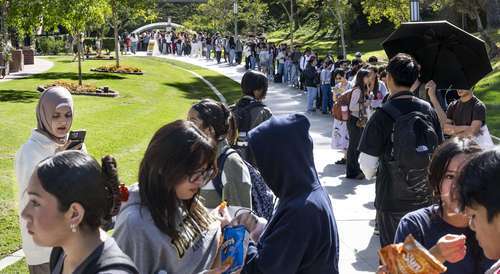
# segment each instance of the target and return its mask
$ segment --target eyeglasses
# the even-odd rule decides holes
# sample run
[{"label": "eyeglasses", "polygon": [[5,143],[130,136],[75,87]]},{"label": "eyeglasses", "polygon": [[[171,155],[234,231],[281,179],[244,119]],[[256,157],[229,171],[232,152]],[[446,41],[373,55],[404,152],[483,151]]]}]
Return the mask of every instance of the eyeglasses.
[{"label": "eyeglasses", "polygon": [[197,171],[190,175],[189,174],[188,180],[190,183],[194,183],[200,181],[198,180],[202,179],[202,184],[204,185],[208,183],[209,181],[215,177],[215,171],[213,168],[209,168],[209,169]]}]

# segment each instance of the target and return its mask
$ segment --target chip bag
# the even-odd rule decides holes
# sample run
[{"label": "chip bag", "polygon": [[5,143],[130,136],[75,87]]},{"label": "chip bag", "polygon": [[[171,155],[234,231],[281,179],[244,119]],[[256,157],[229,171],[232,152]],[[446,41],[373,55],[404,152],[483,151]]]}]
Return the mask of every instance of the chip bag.
[{"label": "chip bag", "polygon": [[406,240],[402,243],[388,245],[379,250],[379,255],[384,265],[387,266],[389,274],[437,274],[445,272],[448,269],[426,249],[417,242],[411,234],[404,239]]},{"label": "chip bag", "polygon": [[244,265],[250,238],[245,226],[241,225],[235,226],[226,226],[223,230],[223,242],[221,248],[221,259],[222,265],[231,264],[230,268],[222,274],[229,274],[234,273],[242,269]]}]

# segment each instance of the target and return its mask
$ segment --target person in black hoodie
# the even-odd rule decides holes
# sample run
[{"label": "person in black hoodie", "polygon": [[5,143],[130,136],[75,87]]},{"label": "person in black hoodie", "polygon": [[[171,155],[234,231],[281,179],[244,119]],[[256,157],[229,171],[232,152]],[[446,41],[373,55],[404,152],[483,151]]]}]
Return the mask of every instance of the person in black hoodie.
[{"label": "person in black hoodie", "polygon": [[273,117],[264,122],[249,133],[249,146],[255,157],[257,166],[269,187],[279,199],[276,210],[262,235],[258,241],[256,248],[250,248],[247,258],[247,262],[241,273],[303,273],[320,274],[324,273],[333,274],[338,273],[339,241],[336,223],[329,197],[321,185],[314,165],[313,148],[313,143],[309,133],[310,123],[304,115],[297,114],[287,116]]}]

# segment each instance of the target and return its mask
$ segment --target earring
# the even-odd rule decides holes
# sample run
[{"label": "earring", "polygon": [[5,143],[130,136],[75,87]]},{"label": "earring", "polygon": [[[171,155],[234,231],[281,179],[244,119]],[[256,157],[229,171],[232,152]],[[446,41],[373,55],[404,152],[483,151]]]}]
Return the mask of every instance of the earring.
[{"label": "earring", "polygon": [[77,228],[76,224],[72,224],[71,223],[70,228],[73,233],[76,233],[77,232]]}]

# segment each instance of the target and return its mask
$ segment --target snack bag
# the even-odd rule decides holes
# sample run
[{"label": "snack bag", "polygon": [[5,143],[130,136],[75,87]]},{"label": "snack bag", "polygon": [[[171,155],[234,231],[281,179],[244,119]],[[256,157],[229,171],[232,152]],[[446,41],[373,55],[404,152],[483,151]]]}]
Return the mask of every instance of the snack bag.
[{"label": "snack bag", "polygon": [[236,226],[226,226],[223,230],[223,243],[221,247],[221,260],[223,265],[230,264],[231,266],[224,274],[229,274],[234,273],[241,269],[244,265],[249,242],[249,234],[244,225],[238,225]]},{"label": "snack bag", "polygon": [[445,272],[448,269],[439,261],[426,249],[417,242],[411,234],[404,239],[406,240],[402,243],[389,245],[379,250],[379,255],[384,265],[386,265],[390,274],[437,274]]}]

